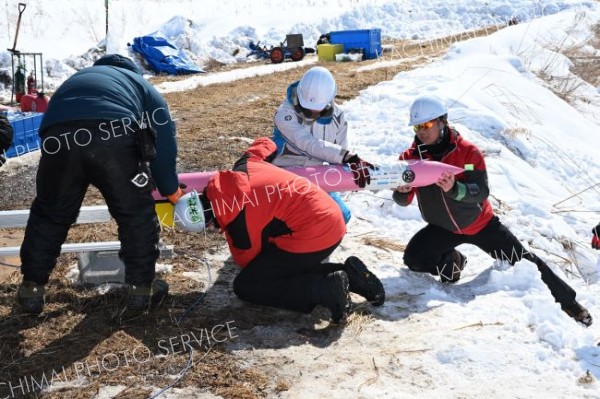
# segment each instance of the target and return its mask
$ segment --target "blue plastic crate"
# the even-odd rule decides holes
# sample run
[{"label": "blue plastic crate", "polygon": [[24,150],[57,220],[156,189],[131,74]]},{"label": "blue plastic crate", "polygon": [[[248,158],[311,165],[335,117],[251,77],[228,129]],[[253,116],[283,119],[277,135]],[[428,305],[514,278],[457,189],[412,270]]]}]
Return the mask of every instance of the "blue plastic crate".
[{"label": "blue plastic crate", "polygon": [[344,44],[344,52],[348,52],[354,49],[363,49],[363,59],[373,59],[382,54],[381,37],[381,29],[377,28],[377,29],[341,31],[330,32],[330,43],[335,44]]},{"label": "blue plastic crate", "polygon": [[17,157],[40,148],[40,139],[38,135],[38,131],[44,114],[36,112],[27,112],[25,113],[18,112],[14,113],[8,113],[7,117],[13,128],[14,134],[14,139],[13,144],[5,153],[7,158]]}]

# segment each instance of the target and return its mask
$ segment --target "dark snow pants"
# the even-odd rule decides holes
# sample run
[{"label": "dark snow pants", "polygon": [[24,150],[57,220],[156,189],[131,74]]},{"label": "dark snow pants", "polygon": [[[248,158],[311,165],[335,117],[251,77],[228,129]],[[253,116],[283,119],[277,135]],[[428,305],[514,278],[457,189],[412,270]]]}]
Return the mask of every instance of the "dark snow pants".
[{"label": "dark snow pants", "polygon": [[447,267],[447,261],[456,246],[467,243],[475,245],[496,259],[508,261],[512,265],[523,258],[536,264],[541,274],[542,281],[547,285],[552,295],[559,304],[569,304],[575,300],[576,292],[553,272],[543,260],[526,250],[514,235],[501,223],[497,217],[493,217],[489,224],[476,235],[464,235],[456,234],[436,226],[428,225],[415,234],[408,243],[404,256],[404,263],[413,271],[429,273],[436,276]]},{"label": "dark snow pants", "polygon": [[126,282],[130,284],[149,285],[155,276],[155,263],[158,256],[159,226],[151,193],[152,184],[140,189],[129,182],[138,172],[137,153],[132,133],[127,134],[122,128],[113,129],[110,137],[103,131],[99,131],[99,121],[80,121],[49,127],[42,138],[42,154],[36,177],[36,197],[32,205],[21,250],[21,269],[24,279],[41,284],[47,283],[70,227],[76,220],[89,184],[98,188],[104,198],[110,213],[118,225],[118,236],[122,246],[119,255],[126,267]]},{"label": "dark snow pants", "polygon": [[320,301],[321,295],[321,284],[329,273],[344,269],[344,265],[337,263],[320,263],[325,259],[336,249],[339,243],[322,251],[310,253],[290,253],[282,250],[273,245],[263,251],[244,268],[239,273],[236,277],[233,285],[236,296],[245,301],[261,305],[277,307],[307,313],[311,312]]}]

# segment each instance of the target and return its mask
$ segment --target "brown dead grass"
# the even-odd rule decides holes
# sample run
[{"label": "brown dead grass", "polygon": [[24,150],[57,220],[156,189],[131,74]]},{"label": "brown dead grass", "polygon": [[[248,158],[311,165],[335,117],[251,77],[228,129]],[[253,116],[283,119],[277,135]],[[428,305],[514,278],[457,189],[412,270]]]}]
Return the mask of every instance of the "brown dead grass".
[{"label": "brown dead grass", "polygon": [[[578,91],[586,82],[594,86],[600,86],[600,57],[590,52],[589,47],[592,47],[597,52],[600,48],[600,24],[596,24],[592,30],[592,37],[578,43],[566,45],[566,40],[557,44],[550,43],[548,46],[553,52],[561,54],[568,58],[572,63],[570,70],[571,74],[565,75],[554,75],[552,71],[558,59],[557,57],[549,57],[545,65],[536,73],[558,97],[567,102],[572,103],[582,99],[577,95]],[[578,19],[573,25],[572,29],[576,28],[580,22]],[[581,13],[578,18],[582,18],[586,15]]]},{"label": "brown dead grass", "polygon": [[[213,275],[218,278],[210,288],[184,277],[182,272],[204,270],[199,260],[204,254],[222,250],[226,245],[219,235],[212,233],[205,236],[164,231],[161,239],[176,247],[176,256],[171,261],[174,271],[165,277],[171,288],[169,298],[151,313],[136,316],[123,313],[124,292],[119,290],[103,295],[71,286],[64,277],[68,266],[77,261],[73,255],[62,255],[47,287],[47,307],[40,317],[22,315],[12,309],[20,276],[17,270],[0,285],[0,381],[16,383],[24,377],[40,377],[42,372],[66,370],[66,380],[73,382],[75,377],[74,365],[80,362],[93,362],[99,358],[143,345],[155,354],[159,353],[158,342],[161,338],[177,337],[196,328],[208,328],[234,319],[239,336],[235,344],[245,349],[259,346],[280,347],[310,343],[317,346],[327,346],[341,334],[341,327],[314,328],[322,322],[319,312],[306,315],[243,304],[234,297],[230,285],[238,269],[230,262],[213,266]],[[306,67],[274,74],[199,88],[188,92],[165,95],[177,121],[180,171],[196,171],[229,168],[247,146],[247,139],[271,135],[273,112],[284,98],[287,85],[301,77]],[[228,350],[228,342],[212,347],[210,351],[197,350],[193,355],[194,365],[176,387],[192,386],[229,398],[264,398],[289,389],[293,383],[279,374],[279,369],[288,359],[261,369],[248,369]],[[166,387],[187,364],[189,353],[152,358],[147,363],[122,366],[113,371],[91,374],[82,387],[67,387],[41,396],[48,398],[91,398],[104,386],[124,384],[127,388],[117,398],[139,398],[148,396],[153,387]],[[397,66],[356,73],[353,68],[377,62],[326,64],[338,82],[338,102],[354,98],[365,88],[391,78],[398,73],[427,63],[444,52],[452,40],[448,40],[445,45],[393,42],[409,60]],[[4,194],[0,210],[29,208],[34,195],[35,165],[21,167],[16,178],[0,179],[0,191]],[[75,226],[68,235],[69,242],[116,240],[116,227],[114,223]],[[258,325],[276,326],[288,332],[283,339],[266,341],[254,335],[252,329]],[[209,294],[180,326],[174,321],[207,289]],[[101,204],[102,200],[97,190],[90,189],[84,204]],[[366,243],[398,251],[404,248],[380,241]],[[232,67],[214,65],[215,71]],[[171,78],[159,77],[156,82]]]},{"label": "brown dead grass", "polygon": [[399,252],[403,252],[406,248],[406,244],[401,244],[396,242],[384,239],[375,238],[371,237],[366,237],[361,240],[366,245],[370,245],[378,248],[390,250]]},{"label": "brown dead grass", "polygon": [[[596,87],[600,86],[600,57],[596,56],[591,56],[588,52],[584,52],[580,47],[567,54],[573,63],[571,70],[574,74]],[[600,50],[600,24],[596,24],[593,29],[594,37],[587,44],[591,46],[596,50]]]}]

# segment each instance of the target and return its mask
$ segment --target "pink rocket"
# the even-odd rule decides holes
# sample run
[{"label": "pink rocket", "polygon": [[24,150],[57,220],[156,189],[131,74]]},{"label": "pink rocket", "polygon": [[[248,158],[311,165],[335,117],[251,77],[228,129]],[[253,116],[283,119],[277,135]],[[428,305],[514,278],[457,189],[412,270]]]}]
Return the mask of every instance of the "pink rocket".
[{"label": "pink rocket", "polygon": [[[448,172],[455,175],[464,172],[462,168],[434,161],[398,161],[397,163],[386,165],[380,165],[377,170],[369,170],[371,177],[371,182],[365,189],[374,191],[386,189],[391,189],[404,185],[419,187],[435,184],[443,172]],[[353,172],[348,165],[325,165],[321,166],[286,168],[297,175],[299,179],[306,179],[328,192],[360,191],[353,178]],[[187,191],[194,190],[201,192],[216,171],[179,174],[179,181],[187,186]],[[164,198],[155,190],[152,194],[157,201]]]}]

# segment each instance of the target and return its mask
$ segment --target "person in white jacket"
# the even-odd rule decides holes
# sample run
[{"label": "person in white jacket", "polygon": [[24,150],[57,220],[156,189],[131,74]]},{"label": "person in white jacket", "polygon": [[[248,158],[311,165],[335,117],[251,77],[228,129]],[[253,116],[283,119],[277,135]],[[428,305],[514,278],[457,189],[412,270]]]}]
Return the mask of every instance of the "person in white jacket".
[{"label": "person in white jacket", "polygon": [[[332,164],[349,163],[354,171],[354,176],[358,186],[364,188],[370,181],[369,169],[373,166],[348,150],[347,133],[348,126],[344,113],[334,101],[337,90],[337,85],[331,73],[325,67],[311,67],[302,77],[299,81],[293,83],[288,87],[286,98],[276,111],[274,118],[273,140],[277,146],[277,155],[272,164],[280,167],[311,166],[323,165],[325,163]],[[351,216],[348,208],[337,193],[331,193],[332,198],[337,202],[341,209],[347,224]]]}]

